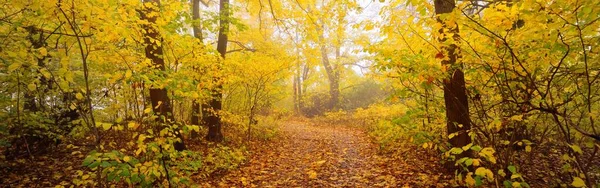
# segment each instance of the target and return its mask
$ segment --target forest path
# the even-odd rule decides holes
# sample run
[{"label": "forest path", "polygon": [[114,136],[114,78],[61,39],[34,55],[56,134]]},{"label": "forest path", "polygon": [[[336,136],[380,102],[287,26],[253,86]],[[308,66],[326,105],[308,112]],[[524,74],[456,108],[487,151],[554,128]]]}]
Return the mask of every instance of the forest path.
[{"label": "forest path", "polygon": [[254,152],[247,164],[240,168],[229,173],[216,182],[213,182],[213,186],[226,187],[357,187],[380,187],[397,186],[394,176],[388,175],[387,162],[377,155],[377,146],[371,142],[364,131],[343,126],[322,125],[305,122],[291,121],[284,124],[280,129],[279,136],[270,142],[266,142]]}]

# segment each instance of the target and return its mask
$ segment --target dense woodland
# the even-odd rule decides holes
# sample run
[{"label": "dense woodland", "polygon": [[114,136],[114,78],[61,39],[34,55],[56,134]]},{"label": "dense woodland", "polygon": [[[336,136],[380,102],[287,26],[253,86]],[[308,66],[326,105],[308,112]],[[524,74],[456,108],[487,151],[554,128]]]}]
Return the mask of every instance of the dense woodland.
[{"label": "dense woodland", "polygon": [[600,50],[600,0],[238,0],[0,0],[0,187],[600,187]]}]

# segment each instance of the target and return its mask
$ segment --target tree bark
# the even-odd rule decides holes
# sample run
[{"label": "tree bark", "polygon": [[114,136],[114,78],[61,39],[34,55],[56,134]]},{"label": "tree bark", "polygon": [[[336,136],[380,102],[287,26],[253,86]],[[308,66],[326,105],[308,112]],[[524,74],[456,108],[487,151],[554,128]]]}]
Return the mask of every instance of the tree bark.
[{"label": "tree bark", "polygon": [[298,71],[299,67],[298,65],[296,72],[294,76],[293,83],[293,94],[294,110],[297,115],[301,114],[300,113],[299,100],[299,69]]},{"label": "tree bark", "polygon": [[[157,70],[165,71],[164,59],[160,57],[163,55],[163,49],[162,45],[158,45],[156,41],[161,41],[162,39],[158,30],[154,25],[156,22],[158,14],[150,14],[150,13],[159,11],[158,7],[160,6],[160,0],[144,0],[144,4],[155,4],[148,6],[144,6],[144,12],[142,15],[142,19],[147,20],[150,24],[143,26],[146,33],[144,37],[145,51],[146,58],[150,59]],[[164,88],[150,88],[150,98],[153,111],[161,117],[160,122],[164,124],[172,124],[174,120],[173,113],[173,108],[168,96],[168,91]],[[179,151],[185,150],[185,145],[183,141],[183,137],[178,129],[174,129],[175,134],[180,140],[174,143],[174,148]],[[156,15],[154,16],[147,16],[149,15]]]},{"label": "tree bark", "polygon": [[[206,139],[213,142],[220,142],[223,140],[223,136],[221,132],[221,121],[220,117],[218,113],[222,108],[222,85],[219,83],[220,79],[216,77],[215,81],[220,84],[212,91],[212,97],[206,109],[202,110],[205,114],[203,119],[205,123],[209,128],[208,133]],[[217,50],[221,56],[221,61],[225,60],[228,40],[229,24],[229,0],[220,0],[220,9],[219,7],[220,15],[220,26],[218,36],[217,46]]]},{"label": "tree bark", "polygon": [[[194,125],[199,125],[199,121],[200,119],[199,114],[201,113],[200,110],[201,106],[199,101],[196,98],[192,103],[192,109],[191,124]],[[199,21],[200,19],[200,0],[192,0],[192,12],[193,20],[195,21]],[[197,23],[196,24],[198,25],[193,25],[193,29],[194,37],[200,40],[201,43],[203,43],[203,38],[201,25]],[[196,131],[192,131],[191,136],[192,139],[195,139],[199,137],[199,133]]]},{"label": "tree bark", "polygon": [[[328,110],[332,110],[338,106],[339,98],[339,73],[335,68],[329,61],[327,49],[324,43],[325,42],[324,40],[323,33],[320,33],[319,38],[322,44],[321,43],[320,49],[322,58],[322,62],[328,77],[330,90],[329,89],[330,96],[330,100],[328,103],[328,107],[327,105]],[[323,32],[322,28],[320,32]]]},{"label": "tree bark", "polygon": [[[467,132],[471,129],[471,123],[469,115],[468,100],[466,92],[465,81],[464,74],[462,70],[462,65],[458,61],[460,49],[455,44],[442,44],[441,51],[436,58],[443,57],[442,66],[447,68],[447,76],[443,79],[444,99],[446,108],[447,124],[447,134],[457,134],[448,140],[453,147],[461,147],[467,145],[472,142]],[[455,0],[435,0],[434,3],[436,15],[451,13],[455,7]],[[442,19],[438,18],[438,22],[442,24],[442,27],[439,32],[443,35],[437,40],[441,43],[444,43],[447,39],[448,34],[444,34],[443,30],[446,29],[451,33],[456,41],[458,41],[459,28],[456,26],[448,26]],[[457,159],[468,156],[470,156],[470,152],[463,152],[461,155],[457,156]],[[447,167],[452,169],[454,168],[454,164],[448,164]]]}]

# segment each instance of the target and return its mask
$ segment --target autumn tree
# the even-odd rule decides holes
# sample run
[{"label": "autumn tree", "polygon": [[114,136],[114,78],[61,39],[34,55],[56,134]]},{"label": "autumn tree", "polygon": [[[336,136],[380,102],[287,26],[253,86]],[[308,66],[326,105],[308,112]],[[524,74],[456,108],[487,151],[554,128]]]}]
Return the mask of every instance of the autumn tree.
[{"label": "autumn tree", "polygon": [[[154,24],[155,24],[160,11],[160,0],[148,0],[144,2],[144,11],[142,15],[142,19],[147,20],[148,24],[144,28],[146,35],[144,38],[145,50],[146,58],[150,59],[154,67],[159,71],[164,72],[166,68],[163,57],[163,47],[161,44],[162,39],[158,30]],[[151,102],[153,111],[160,116],[159,122],[170,125],[174,123],[173,108],[166,89],[153,87],[149,89]],[[183,142],[183,136],[180,134],[178,129],[175,129],[175,134],[180,140],[174,143],[175,149],[180,151],[185,149],[185,146]]]},{"label": "autumn tree", "polygon": [[[202,44],[204,39],[203,37],[202,30],[202,29],[200,21],[200,5],[201,3],[206,6],[208,5],[203,1],[201,0],[191,0],[192,2],[192,18],[194,23],[192,24],[194,37],[198,39]],[[197,99],[195,99],[192,103],[192,108],[191,123],[194,125],[199,125],[200,116],[201,112],[201,103],[202,102]],[[192,133],[192,138],[194,138],[198,136],[196,131]]]},{"label": "autumn tree", "polygon": [[[222,91],[221,78],[214,78],[215,82],[217,82],[216,88],[211,91],[212,96],[208,103],[203,108],[203,122],[207,125],[209,129],[208,134],[206,138],[208,141],[219,142],[223,141],[223,136],[221,132],[221,119],[218,113],[222,108],[222,98],[223,96]],[[226,58],[227,48],[229,27],[229,23],[230,7],[229,0],[220,0],[219,15],[219,29],[217,43],[217,50],[221,56],[220,65],[216,66],[222,66],[222,62]]]},{"label": "autumn tree", "polygon": [[[438,17],[438,22],[442,23],[442,28],[439,28],[440,36],[437,40],[442,44],[441,51],[436,57],[442,60],[442,66],[447,68],[446,76],[443,80],[444,99],[446,111],[447,125],[447,132],[451,144],[455,147],[462,147],[472,142],[468,134],[471,128],[467,94],[466,93],[465,80],[460,57],[460,50],[454,42],[459,41],[459,29],[454,20],[441,18],[447,14],[452,13],[456,5],[454,0],[434,0],[435,12]],[[464,156],[467,156],[466,151]]]}]

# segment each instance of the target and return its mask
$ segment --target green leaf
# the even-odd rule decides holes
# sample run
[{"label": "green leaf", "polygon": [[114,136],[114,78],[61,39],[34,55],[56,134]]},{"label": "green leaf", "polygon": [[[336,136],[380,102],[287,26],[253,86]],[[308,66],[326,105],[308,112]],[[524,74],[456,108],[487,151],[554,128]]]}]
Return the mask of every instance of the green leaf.
[{"label": "green leaf", "polygon": [[460,154],[464,151],[460,148],[455,148],[457,147],[453,148],[449,151],[451,154],[456,154],[454,155]]},{"label": "green leaf", "polygon": [[124,169],[123,170],[120,174],[120,176],[127,177],[131,176],[130,175],[130,171],[126,168]]},{"label": "green leaf", "polygon": [[475,179],[475,186],[477,187],[482,185],[483,184],[481,176],[477,176],[473,179]]},{"label": "green leaf", "polygon": [[102,161],[101,166],[104,168],[111,166],[111,164],[110,163],[106,161]]},{"label": "green leaf", "polygon": [[94,168],[100,165],[100,161],[95,161],[88,166],[88,167],[93,169]]},{"label": "green leaf", "polygon": [[84,160],[82,165],[84,166],[88,166],[89,165],[94,161],[94,157],[90,156],[87,156]]},{"label": "green leaf", "polygon": [[471,158],[465,160],[465,165],[467,166],[471,166],[473,163],[473,159],[469,159]]},{"label": "green leaf", "polygon": [[109,173],[107,178],[109,182],[110,181],[113,181],[115,179],[116,175],[116,173],[112,172],[114,173]]},{"label": "green leaf", "polygon": [[516,167],[511,165],[506,168],[510,171],[510,172],[514,174],[515,172],[516,174]]},{"label": "green leaf", "polygon": [[481,151],[482,148],[480,146],[476,145],[474,146],[473,147],[472,145],[471,150],[478,152]]},{"label": "green leaf", "polygon": [[30,85],[29,83],[27,87],[28,89],[28,90],[32,91],[36,90],[37,87],[35,83],[30,83]]},{"label": "green leaf", "polygon": [[585,14],[590,14],[592,11],[592,7],[588,6],[584,6],[583,8],[582,6],[582,12]]},{"label": "green leaf", "polygon": [[135,173],[131,175],[131,179],[132,183],[137,183],[141,181],[141,179],[137,173]]}]

